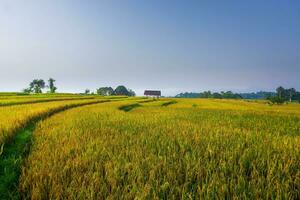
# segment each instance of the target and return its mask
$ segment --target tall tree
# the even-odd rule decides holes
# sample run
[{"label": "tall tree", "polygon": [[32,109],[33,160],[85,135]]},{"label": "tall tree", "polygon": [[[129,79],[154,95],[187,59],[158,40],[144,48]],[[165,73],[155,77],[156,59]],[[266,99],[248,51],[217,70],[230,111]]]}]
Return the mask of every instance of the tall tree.
[{"label": "tall tree", "polygon": [[288,88],[289,101],[291,102],[293,98],[296,94],[296,90],[294,88],[290,88],[289,90]]},{"label": "tall tree", "polygon": [[40,79],[35,79],[30,83],[30,87],[29,89],[35,93],[42,93],[42,89],[46,88],[45,87],[45,83],[44,80]]},{"label": "tall tree", "polygon": [[88,89],[86,89],[85,92],[86,96],[88,94],[90,94],[90,90]]},{"label": "tall tree", "polygon": [[285,93],[285,89],[281,86],[276,89],[276,90],[278,97],[284,99]]},{"label": "tall tree", "polygon": [[48,82],[49,86],[48,85],[49,89],[49,93],[55,93],[56,92],[57,88],[54,84],[55,81],[57,81],[52,78],[49,78]]},{"label": "tall tree", "polygon": [[115,90],[114,92],[116,95],[120,95],[129,96],[129,92],[125,86],[121,85],[122,86],[118,86]]}]

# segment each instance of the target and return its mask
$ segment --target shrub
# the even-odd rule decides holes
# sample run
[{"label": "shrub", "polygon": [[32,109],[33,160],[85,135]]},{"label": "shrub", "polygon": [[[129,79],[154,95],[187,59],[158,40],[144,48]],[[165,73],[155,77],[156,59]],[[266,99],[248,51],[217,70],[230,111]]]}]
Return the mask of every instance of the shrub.
[{"label": "shrub", "polygon": [[271,103],[281,105],[279,104],[283,104],[285,101],[286,100],[277,96],[272,96],[274,97],[268,97],[268,99]]}]

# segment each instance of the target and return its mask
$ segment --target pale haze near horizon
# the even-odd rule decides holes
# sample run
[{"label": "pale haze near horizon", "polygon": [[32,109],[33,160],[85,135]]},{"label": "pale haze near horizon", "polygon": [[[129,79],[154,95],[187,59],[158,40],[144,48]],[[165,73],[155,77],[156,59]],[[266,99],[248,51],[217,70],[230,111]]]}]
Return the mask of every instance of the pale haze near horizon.
[{"label": "pale haze near horizon", "polygon": [[210,90],[214,91],[229,90],[237,92],[249,92],[263,90],[274,91],[277,86],[292,87],[300,90],[299,78],[300,74],[300,3],[296,1],[263,1],[188,1],[84,1],[58,0],[48,1],[30,0],[26,1],[18,0],[1,0],[0,5],[0,91],[20,91],[27,86],[33,78],[42,78],[46,80],[50,77],[56,79],[59,92],[83,92],[87,87],[93,91],[98,87],[124,85],[136,91],[141,96],[144,89],[161,89],[164,95],[174,95],[180,92]]}]

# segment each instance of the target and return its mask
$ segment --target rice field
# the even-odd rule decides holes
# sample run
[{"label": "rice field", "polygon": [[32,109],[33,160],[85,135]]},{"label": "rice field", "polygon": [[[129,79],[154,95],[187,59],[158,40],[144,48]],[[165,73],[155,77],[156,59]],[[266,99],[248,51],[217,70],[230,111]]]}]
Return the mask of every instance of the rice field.
[{"label": "rice field", "polygon": [[65,100],[59,101],[55,98],[54,102],[44,103],[37,103],[33,105],[18,105],[14,106],[0,107],[0,119],[1,117],[0,126],[0,147],[4,144],[6,140],[10,139],[16,131],[24,127],[27,123],[31,121],[39,118],[57,109],[62,109],[66,107],[78,104],[97,101],[99,100],[80,100],[76,99],[70,100]]},{"label": "rice field", "polygon": [[89,99],[94,99],[94,97],[60,97],[58,98],[26,98],[24,99],[20,98],[16,99],[12,99],[0,100],[0,107],[6,106],[17,105],[26,104],[30,104],[46,102],[62,101],[67,100],[72,100]]},{"label": "rice field", "polygon": [[[36,117],[50,110],[72,104],[83,104],[36,121],[32,134],[29,151],[23,157],[15,187],[18,194],[10,197],[22,199],[300,199],[300,104],[293,103],[279,106],[271,105],[264,101],[197,99],[176,99],[112,98],[66,100],[0,107],[1,126],[2,144],[11,141],[21,128],[25,126]],[[87,105],[87,102],[100,101],[103,103]],[[5,140],[8,135],[11,140]]]}]

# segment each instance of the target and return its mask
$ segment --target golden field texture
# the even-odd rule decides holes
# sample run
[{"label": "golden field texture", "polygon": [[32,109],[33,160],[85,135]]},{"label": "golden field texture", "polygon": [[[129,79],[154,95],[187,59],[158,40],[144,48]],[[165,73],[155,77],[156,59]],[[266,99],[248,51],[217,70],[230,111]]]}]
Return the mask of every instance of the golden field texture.
[{"label": "golden field texture", "polygon": [[15,105],[28,104],[40,103],[47,102],[59,101],[70,100],[79,100],[88,99],[92,99],[95,97],[83,97],[77,96],[79,97],[29,97],[23,98],[7,98],[1,99],[0,97],[0,107]]},{"label": "golden field texture", "polygon": [[83,97],[83,95],[73,94],[56,93],[54,94],[49,93],[33,94],[27,94],[9,93],[1,93],[0,91],[0,100],[11,99],[11,100],[22,99],[28,99],[47,98],[57,98],[62,97],[60,98],[67,97]]},{"label": "golden field texture", "polygon": [[8,142],[14,135],[17,131],[21,129],[25,126],[32,121],[37,120],[43,116],[51,113],[57,110],[62,110],[65,108],[71,107],[75,105],[85,104],[91,102],[96,102],[101,100],[89,100],[79,99],[74,98],[73,100],[63,100],[59,101],[55,98],[53,102],[39,103],[24,105],[5,106],[1,107],[0,105],[0,146],[2,150],[4,143]]},{"label": "golden field texture", "polygon": [[19,185],[20,195],[25,199],[185,199],[300,199],[300,125],[299,120],[300,104],[293,104],[278,106],[271,106],[263,102],[250,102],[238,100],[176,99],[166,99],[162,101],[122,101],[86,106],[69,110],[55,115],[39,123],[33,134],[33,143],[28,157],[23,167]]}]

